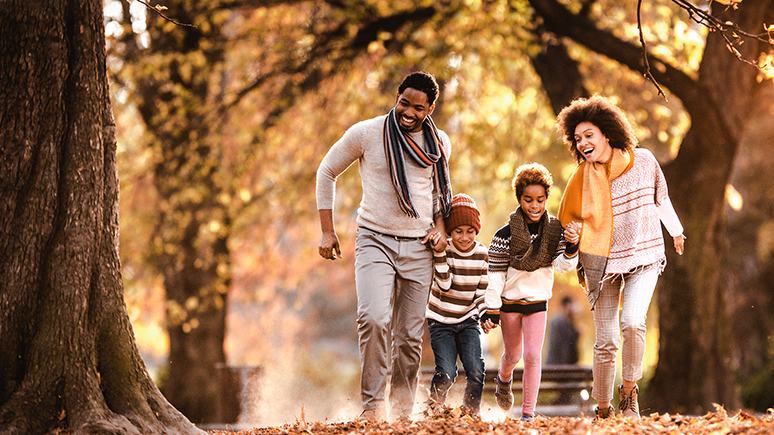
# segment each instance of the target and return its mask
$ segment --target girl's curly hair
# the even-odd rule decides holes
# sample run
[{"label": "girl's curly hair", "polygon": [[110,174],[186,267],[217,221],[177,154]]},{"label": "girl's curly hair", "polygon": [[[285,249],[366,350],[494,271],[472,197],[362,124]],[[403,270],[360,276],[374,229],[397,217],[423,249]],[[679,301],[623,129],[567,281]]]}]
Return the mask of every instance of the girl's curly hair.
[{"label": "girl's curly hair", "polygon": [[575,129],[579,123],[588,122],[596,126],[609,141],[610,147],[624,150],[637,147],[638,143],[634,130],[623,111],[608,99],[599,95],[595,95],[587,99],[583,98],[577,99],[561,110],[556,119],[556,127],[573,156],[576,163],[582,162],[585,158],[577,148],[575,138]]},{"label": "girl's curly hair", "polygon": [[545,188],[546,197],[550,196],[550,189],[553,184],[553,179],[551,173],[542,165],[538,163],[533,163],[520,166],[517,168],[516,173],[512,181],[512,187],[516,196],[517,200],[520,200],[525,188],[531,185],[539,185]]}]

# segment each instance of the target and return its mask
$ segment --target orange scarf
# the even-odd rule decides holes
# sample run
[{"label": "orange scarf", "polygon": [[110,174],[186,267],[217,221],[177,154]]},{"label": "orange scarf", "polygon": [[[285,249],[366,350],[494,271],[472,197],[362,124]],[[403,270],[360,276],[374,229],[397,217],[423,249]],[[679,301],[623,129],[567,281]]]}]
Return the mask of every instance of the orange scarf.
[{"label": "orange scarf", "polygon": [[568,182],[567,186],[561,200],[558,216],[563,227],[572,221],[580,221],[583,225],[579,247],[579,251],[608,258],[612,239],[613,224],[611,191],[610,182],[630,169],[634,161],[633,150],[627,150],[613,149],[612,158],[608,164],[583,162],[578,166]]}]

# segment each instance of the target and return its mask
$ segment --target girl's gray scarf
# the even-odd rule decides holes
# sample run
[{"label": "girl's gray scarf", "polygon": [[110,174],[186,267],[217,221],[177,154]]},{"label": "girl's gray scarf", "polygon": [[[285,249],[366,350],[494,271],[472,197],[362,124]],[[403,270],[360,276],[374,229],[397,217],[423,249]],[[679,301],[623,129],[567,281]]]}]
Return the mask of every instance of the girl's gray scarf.
[{"label": "girl's gray scarf", "polygon": [[538,235],[533,242],[522,211],[520,207],[510,215],[509,225],[510,229],[510,266],[516,269],[530,272],[540,268],[550,266],[557,255],[557,250],[563,234],[563,229],[558,219],[545,212],[541,218]]}]

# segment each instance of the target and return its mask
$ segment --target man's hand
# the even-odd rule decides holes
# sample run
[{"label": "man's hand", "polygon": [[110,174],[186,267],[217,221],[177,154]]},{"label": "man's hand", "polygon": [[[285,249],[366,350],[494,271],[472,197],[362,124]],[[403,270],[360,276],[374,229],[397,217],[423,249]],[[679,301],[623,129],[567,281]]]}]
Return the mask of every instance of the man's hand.
[{"label": "man's hand", "polygon": [[334,230],[330,232],[324,232],[322,236],[318,247],[318,251],[321,257],[327,259],[334,260],[338,258],[342,258],[341,254],[341,250],[338,238]]},{"label": "man's hand", "polygon": [[317,250],[322,258],[334,260],[337,258],[342,258],[339,240],[335,231],[333,223],[333,211],[330,209],[320,209],[319,212],[322,232],[322,236]]}]

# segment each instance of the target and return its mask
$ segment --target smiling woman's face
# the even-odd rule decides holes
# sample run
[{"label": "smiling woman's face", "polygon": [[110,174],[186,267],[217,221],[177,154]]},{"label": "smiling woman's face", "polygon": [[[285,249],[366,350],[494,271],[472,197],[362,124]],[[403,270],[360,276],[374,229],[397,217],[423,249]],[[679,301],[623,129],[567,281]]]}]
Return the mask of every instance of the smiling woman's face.
[{"label": "smiling woman's face", "polygon": [[612,149],[607,138],[595,125],[588,122],[580,122],[575,129],[575,139],[576,147],[586,160],[590,162],[607,163],[610,159],[612,155]]}]

